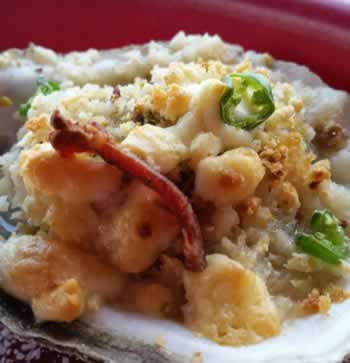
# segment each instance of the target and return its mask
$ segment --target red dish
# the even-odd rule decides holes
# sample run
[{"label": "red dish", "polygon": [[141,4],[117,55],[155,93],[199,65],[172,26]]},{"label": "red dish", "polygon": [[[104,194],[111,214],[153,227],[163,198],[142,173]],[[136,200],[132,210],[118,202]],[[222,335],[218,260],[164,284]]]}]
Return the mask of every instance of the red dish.
[{"label": "red dish", "polygon": [[[239,44],[248,49],[271,53],[274,57],[306,65],[319,75],[332,86],[350,91],[350,73],[348,69],[350,54],[350,1],[342,0],[264,0],[200,0],[144,0],[124,1],[106,0],[99,2],[84,0],[59,1],[38,0],[34,2],[13,0],[1,3],[0,22],[0,50],[15,47],[23,48],[32,42],[64,52],[71,50],[83,50],[87,48],[110,48],[135,43],[142,43],[154,39],[170,39],[179,29],[191,33],[217,33],[226,41]],[[23,344],[10,335],[6,329],[0,327],[0,362],[14,362],[18,361],[35,362],[79,362],[73,359],[42,349],[40,354],[28,359],[28,351],[23,351]]]},{"label": "red dish", "polygon": [[60,51],[81,50],[91,47],[100,48],[109,48],[134,43],[141,43],[154,39],[168,39],[179,30],[194,33],[217,33],[229,42],[238,43],[247,48],[269,52],[277,58],[288,60],[307,65],[327,82],[335,87],[350,90],[350,74],[347,70],[350,57],[350,2],[343,0],[244,0],[145,0],[123,1],[108,0],[98,3],[86,0],[57,1],[37,0],[33,3],[29,1],[11,0],[2,3],[0,15],[0,49],[15,47],[25,47],[31,41]]}]

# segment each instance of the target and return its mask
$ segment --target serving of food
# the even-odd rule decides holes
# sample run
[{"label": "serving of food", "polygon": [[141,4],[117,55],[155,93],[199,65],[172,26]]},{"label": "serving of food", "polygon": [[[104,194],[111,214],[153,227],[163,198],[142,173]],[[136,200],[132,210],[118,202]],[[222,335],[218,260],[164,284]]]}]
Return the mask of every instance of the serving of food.
[{"label": "serving of food", "polygon": [[[156,42],[108,51],[91,50],[61,55],[35,44],[24,50],[11,49],[0,54],[0,81],[27,78],[28,98],[15,106],[17,122],[20,126],[15,144],[1,156],[0,205],[5,233],[0,246],[0,286],[3,291],[30,306],[37,326],[50,322],[71,323],[78,320],[116,336],[123,335],[151,343],[160,338],[164,349],[176,354],[180,362],[201,359],[205,362],[226,362],[226,356],[253,362],[273,361],[298,362],[298,356],[313,357],[307,346],[295,355],[295,342],[321,327],[333,334],[332,328],[338,327],[339,341],[344,341],[350,332],[342,322],[349,308],[350,198],[349,98],[347,93],[330,88],[306,68],[224,43],[218,36],[185,35],[181,32],[168,42]],[[1,108],[12,105],[12,91],[0,95]],[[330,346],[328,356],[338,359],[348,351],[337,352]],[[202,359],[192,355],[200,351]]]}]

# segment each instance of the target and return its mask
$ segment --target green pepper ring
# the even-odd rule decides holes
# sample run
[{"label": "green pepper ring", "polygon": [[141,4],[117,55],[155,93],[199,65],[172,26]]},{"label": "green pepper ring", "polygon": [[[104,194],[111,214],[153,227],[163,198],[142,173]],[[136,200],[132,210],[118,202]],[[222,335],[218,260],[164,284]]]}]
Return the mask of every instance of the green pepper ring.
[{"label": "green pepper ring", "polygon": [[[220,110],[222,120],[227,124],[243,129],[250,130],[256,127],[262,123],[274,112],[275,108],[271,87],[267,79],[262,75],[254,73],[233,73],[224,77],[223,82],[228,86],[220,101]],[[234,110],[243,99],[248,105],[252,111],[249,115],[239,118],[234,114]],[[238,87],[234,85],[233,79],[240,79],[240,84]],[[253,90],[253,91],[249,96],[248,91]]]}]

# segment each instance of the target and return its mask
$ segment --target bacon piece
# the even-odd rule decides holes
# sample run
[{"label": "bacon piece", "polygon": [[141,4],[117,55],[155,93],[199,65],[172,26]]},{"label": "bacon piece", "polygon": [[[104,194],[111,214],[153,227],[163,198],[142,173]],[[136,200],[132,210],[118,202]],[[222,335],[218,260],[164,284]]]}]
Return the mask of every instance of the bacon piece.
[{"label": "bacon piece", "polygon": [[196,217],[191,205],[185,195],[168,179],[154,170],[144,162],[136,157],[119,149],[111,143],[111,140],[104,130],[94,123],[82,126],[65,119],[60,115],[59,111],[55,111],[51,118],[51,123],[54,129],[49,136],[49,140],[54,148],[64,157],[68,157],[75,153],[87,152],[100,155],[106,162],[115,166],[132,176],[136,178],[159,194],[166,207],[177,217],[182,227],[182,231],[184,238],[184,245],[185,267],[189,270],[196,271],[200,271],[204,269],[206,264],[205,261],[202,237],[201,231]]}]

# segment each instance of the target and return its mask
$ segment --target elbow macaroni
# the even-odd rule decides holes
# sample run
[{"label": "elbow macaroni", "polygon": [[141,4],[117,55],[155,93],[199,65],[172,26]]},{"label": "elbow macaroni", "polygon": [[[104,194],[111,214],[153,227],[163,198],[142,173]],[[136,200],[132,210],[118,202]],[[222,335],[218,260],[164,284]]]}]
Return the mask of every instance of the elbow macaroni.
[{"label": "elbow macaroni", "polygon": [[237,262],[223,255],[216,254],[207,256],[208,267],[202,273],[185,272],[185,286],[188,303],[185,310],[185,323],[196,332],[221,344],[238,346],[255,343],[264,338],[271,337],[278,334],[280,329],[280,319],[276,308],[269,294],[264,281],[253,272],[245,269]]},{"label": "elbow macaroni", "polygon": [[211,201],[219,206],[224,205],[236,205],[253,194],[264,176],[265,170],[259,157],[256,152],[248,148],[238,148],[228,151],[221,156],[213,157],[209,157],[203,160],[198,164],[195,182],[195,193],[205,200]]},{"label": "elbow macaroni", "polygon": [[209,133],[202,133],[195,137],[190,146],[190,160],[191,166],[196,167],[199,162],[203,159],[210,156],[215,156],[219,154],[222,149],[222,144],[220,139],[212,133],[208,132]]},{"label": "elbow macaroni", "polygon": [[133,129],[121,144],[122,148],[130,152],[144,160],[153,167],[162,173],[167,173],[174,169],[177,165],[187,157],[187,148],[175,134],[170,132],[166,129],[151,125],[144,125]]}]

